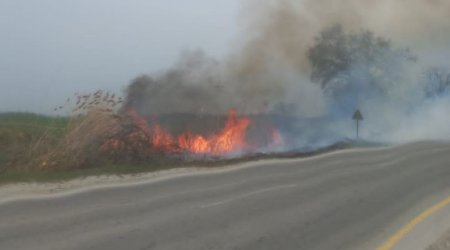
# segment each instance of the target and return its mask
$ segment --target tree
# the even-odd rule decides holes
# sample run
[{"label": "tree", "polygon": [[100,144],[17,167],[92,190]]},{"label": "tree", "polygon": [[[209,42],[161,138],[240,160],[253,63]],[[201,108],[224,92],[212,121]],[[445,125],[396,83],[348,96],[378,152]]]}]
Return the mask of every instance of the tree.
[{"label": "tree", "polygon": [[332,113],[337,116],[347,115],[363,105],[369,105],[368,99],[373,103],[378,103],[396,99],[409,83],[405,69],[411,63],[415,62],[416,58],[409,49],[395,48],[389,40],[375,35],[367,30],[356,32],[345,32],[341,25],[335,25],[321,32],[315,41],[314,45],[308,50],[307,54],[312,67],[311,78],[313,82],[320,84],[326,96],[328,96]]},{"label": "tree", "polygon": [[407,49],[400,49],[394,48],[389,40],[375,36],[372,32],[365,30],[354,33],[347,33],[343,30],[342,26],[337,24],[321,32],[315,41],[315,45],[308,50],[308,57],[312,67],[311,80],[320,84],[324,89],[337,78],[346,78],[351,81],[352,76],[350,71],[357,66],[361,73],[365,73],[364,78],[372,84],[380,83],[378,78],[381,76],[391,78],[386,80],[397,80],[400,69],[396,71],[391,70],[392,65],[398,67],[407,62],[413,62],[417,58]]},{"label": "tree", "polygon": [[349,45],[349,38],[343,31],[342,27],[339,24],[332,27],[321,32],[320,36],[316,38],[316,43],[308,52],[308,57],[313,68],[311,76],[313,81],[321,83],[323,87],[340,72],[345,71],[351,65],[351,55]]},{"label": "tree", "polygon": [[425,73],[426,82],[425,89],[426,96],[430,98],[439,96],[449,91],[450,87],[450,70],[443,68],[435,67],[427,70]]}]

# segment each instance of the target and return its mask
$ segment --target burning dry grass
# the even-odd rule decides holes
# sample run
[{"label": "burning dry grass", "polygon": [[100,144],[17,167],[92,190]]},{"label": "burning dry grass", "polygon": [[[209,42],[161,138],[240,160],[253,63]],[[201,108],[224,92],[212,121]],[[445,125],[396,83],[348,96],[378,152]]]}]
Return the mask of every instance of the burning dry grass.
[{"label": "burning dry grass", "polygon": [[[188,130],[181,130],[178,134],[168,130],[155,119],[149,119],[142,116],[131,107],[123,107],[121,98],[104,91],[98,91],[93,94],[83,95],[77,95],[75,108],[71,109],[71,115],[62,122],[56,131],[50,126],[38,125],[45,128],[28,140],[28,143],[21,143],[14,151],[14,158],[8,162],[8,169],[16,172],[51,173],[69,170],[95,170],[102,169],[105,173],[119,166],[127,166],[128,171],[145,171],[164,168],[190,165],[203,166],[213,166],[245,161],[276,157],[296,157],[297,153],[279,154],[261,154],[257,145],[247,140],[246,132],[249,127],[254,126],[255,121],[248,117],[238,115],[236,111],[231,110],[226,118],[215,128],[210,132],[199,133]],[[268,137],[263,146],[283,145],[283,136],[276,128],[270,125],[263,129],[263,134],[257,134]],[[240,151],[239,158],[228,157]],[[126,172],[123,167],[119,167],[119,172]]]},{"label": "burning dry grass", "polygon": [[[131,107],[124,108],[117,104],[117,100],[110,100],[116,97],[107,92],[98,91],[92,95],[77,95],[77,103],[72,114],[58,136],[50,130],[46,130],[18,152],[10,165],[15,169],[24,170],[52,170],[89,168],[106,164],[138,164],[159,161],[163,158],[171,160],[199,159],[208,156],[212,159],[220,159],[237,152],[250,152],[251,147],[246,140],[246,132],[252,121],[246,117],[238,116],[235,110],[230,111],[222,127],[209,134],[201,135],[187,130],[177,135],[169,132],[156,121],[150,123]],[[281,143],[280,135],[277,134],[275,143]]]},{"label": "burning dry grass", "polygon": [[[161,147],[152,143],[155,130],[151,130],[146,133],[130,116],[127,112],[115,112],[96,107],[83,114],[60,120],[58,127],[53,127],[49,117],[46,123],[39,124],[39,130],[33,131],[33,136],[18,133],[17,136],[24,136],[19,144],[14,145],[15,150],[10,150],[14,155],[14,160],[9,161],[7,169],[0,169],[0,184],[15,182],[46,182],[59,181],[95,175],[111,175],[134,174],[171,168],[188,167],[216,167],[250,161],[278,158],[288,158],[305,157],[340,149],[351,147],[353,142],[340,143],[318,150],[310,152],[293,151],[281,153],[261,153],[253,152],[235,157],[228,158],[221,155],[210,155],[206,158],[202,155],[192,155],[173,144],[168,148]],[[112,150],[110,142],[115,142],[120,146]],[[275,132],[274,138],[278,140],[280,135]],[[12,141],[19,142],[18,137],[14,136]],[[31,125],[24,128],[30,129]],[[208,136],[204,138],[214,138]]]},{"label": "burning dry grass", "polygon": [[[197,159],[207,157],[213,159],[221,159],[237,153],[244,153],[255,152],[258,146],[252,145],[248,142],[246,134],[253,121],[248,117],[238,115],[236,110],[230,110],[222,124],[212,131],[200,133],[191,131],[187,128],[177,134],[165,129],[155,118],[150,122],[130,106],[122,107],[123,99],[111,93],[100,90],[92,94],[76,95],[75,102],[75,107],[70,110],[71,114],[67,120],[67,124],[61,129],[61,133],[57,137],[50,129],[45,131],[19,150],[10,166],[20,170],[52,170],[89,168],[109,163],[122,164],[148,163],[162,158],[177,159]],[[265,135],[271,138],[269,144],[282,144],[282,137],[276,128],[271,128]],[[56,110],[63,110],[65,106],[59,106]],[[66,106],[71,102],[68,98]]]},{"label": "burning dry grass", "polygon": [[[212,152],[221,153],[232,150],[234,146],[244,147],[243,137],[250,120],[238,118],[233,111],[225,128],[216,135],[208,137],[186,133],[177,139],[157,124],[150,124],[134,110],[122,107],[122,99],[108,92],[100,90],[92,94],[76,95],[75,107],[70,110],[71,115],[67,118],[67,122],[59,128],[58,134],[49,126],[36,125],[45,128],[29,139],[28,143],[21,143],[15,150],[9,150],[13,156],[7,163],[7,168],[22,171],[45,171],[83,169],[109,164],[136,164],[147,163],[169,157],[173,159],[185,152],[194,153],[207,153]],[[69,105],[70,99],[68,99],[66,105],[55,109],[60,111]],[[24,121],[24,125],[33,126],[30,122]],[[6,145],[10,149],[15,145],[11,143]],[[17,141],[16,138],[9,141]]]},{"label": "burning dry grass", "polygon": [[126,111],[125,115],[130,121],[134,131],[123,136],[117,136],[108,141],[103,147],[107,151],[126,151],[128,147],[134,143],[139,143],[141,148],[146,149],[150,152],[168,153],[172,154],[181,153],[212,155],[224,155],[239,151],[245,150],[249,147],[246,141],[246,132],[251,123],[250,119],[246,117],[238,117],[236,110],[230,110],[223,128],[207,136],[199,134],[195,134],[190,131],[185,131],[177,136],[172,134],[161,126],[158,122],[154,122],[151,125],[133,109],[131,108]]}]

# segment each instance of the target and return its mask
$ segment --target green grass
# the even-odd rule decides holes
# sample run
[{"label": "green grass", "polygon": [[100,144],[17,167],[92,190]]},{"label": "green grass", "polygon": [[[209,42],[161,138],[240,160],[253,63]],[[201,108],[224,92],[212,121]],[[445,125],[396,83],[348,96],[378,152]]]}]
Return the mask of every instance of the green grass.
[{"label": "green grass", "polygon": [[5,127],[15,127],[27,132],[37,132],[45,130],[59,130],[64,129],[68,122],[68,118],[64,117],[55,117],[36,114],[30,113],[0,113],[0,126]]},{"label": "green grass", "polygon": [[58,117],[53,117],[28,113],[0,113],[0,171],[4,167],[6,163],[12,160],[12,156],[16,153],[22,153],[26,151],[32,141],[37,139],[45,134],[57,137],[63,134],[68,122],[68,118]]}]

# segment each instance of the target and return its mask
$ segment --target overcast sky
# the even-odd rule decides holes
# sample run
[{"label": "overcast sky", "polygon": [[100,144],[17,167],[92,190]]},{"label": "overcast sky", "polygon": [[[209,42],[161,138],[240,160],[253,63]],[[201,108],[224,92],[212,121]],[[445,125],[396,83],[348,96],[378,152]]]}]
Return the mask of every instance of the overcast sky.
[{"label": "overcast sky", "polygon": [[201,48],[211,55],[220,58],[228,51],[236,36],[239,7],[238,0],[215,1],[205,0],[47,0],[0,0],[0,111],[27,111],[45,113],[51,113],[52,109],[62,103],[76,92],[87,92],[98,89],[121,91],[132,78],[140,74],[160,71],[169,67],[183,50]]}]

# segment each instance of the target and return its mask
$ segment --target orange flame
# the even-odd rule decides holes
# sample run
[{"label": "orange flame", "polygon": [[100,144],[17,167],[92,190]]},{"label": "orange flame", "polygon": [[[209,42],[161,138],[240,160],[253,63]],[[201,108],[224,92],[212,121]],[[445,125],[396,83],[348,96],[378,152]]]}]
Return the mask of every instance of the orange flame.
[{"label": "orange flame", "polygon": [[229,110],[227,121],[224,128],[220,131],[207,137],[200,135],[194,135],[189,132],[181,134],[175,141],[171,134],[163,129],[160,125],[156,124],[150,127],[148,125],[146,121],[134,110],[129,110],[128,114],[131,118],[134,124],[143,132],[149,136],[150,144],[154,147],[166,151],[183,151],[198,154],[225,154],[245,149],[247,146],[245,142],[245,137],[246,131],[251,122],[249,118],[239,118],[235,110]]},{"label": "orange flame", "polygon": [[[186,152],[196,154],[215,154],[213,155],[226,154],[246,150],[250,148],[246,141],[246,132],[252,122],[248,117],[242,117],[238,116],[236,110],[233,109],[228,112],[227,120],[223,128],[219,131],[208,136],[197,134],[193,134],[189,131],[185,132],[178,136],[174,136],[159,125],[155,123],[150,126],[145,119],[140,116],[134,109],[129,109],[126,113],[134,126],[135,130],[122,139],[118,138],[114,138],[107,142],[103,146],[105,152],[108,148],[112,151],[127,147],[127,145],[137,148],[139,151],[150,152],[158,151],[171,153],[182,152]],[[273,145],[279,145],[283,143],[283,139],[280,133],[277,129],[272,129],[272,141]]]},{"label": "orange flame", "polygon": [[172,135],[163,129],[158,125],[155,125],[152,127],[152,131],[150,140],[151,144],[157,148],[168,149],[172,146],[173,146],[174,142]]},{"label": "orange flame", "polygon": [[224,154],[233,152],[243,150],[247,147],[245,140],[246,131],[251,123],[250,119],[237,117],[236,110],[230,110],[228,114],[228,118],[224,128],[221,131],[206,138],[201,135],[193,135],[190,133],[185,133],[179,136],[178,141],[180,148],[186,151],[199,154],[204,154],[208,153],[217,154]]}]

